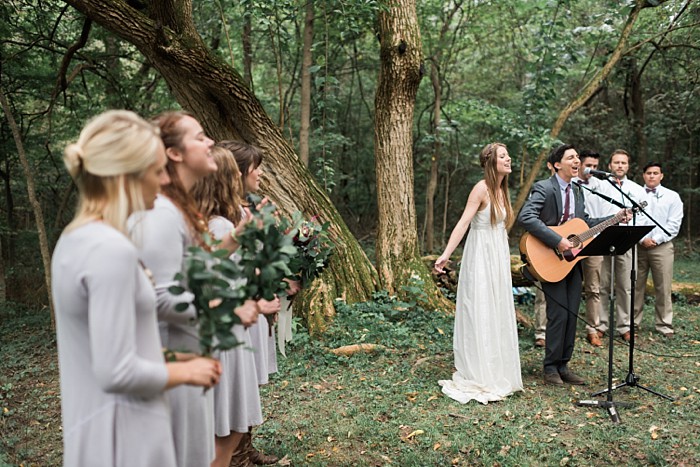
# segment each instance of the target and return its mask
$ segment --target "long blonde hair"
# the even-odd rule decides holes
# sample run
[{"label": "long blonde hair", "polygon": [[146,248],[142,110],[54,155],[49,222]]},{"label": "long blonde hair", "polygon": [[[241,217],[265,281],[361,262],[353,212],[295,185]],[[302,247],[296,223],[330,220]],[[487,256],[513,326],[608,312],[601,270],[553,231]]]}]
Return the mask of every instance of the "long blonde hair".
[{"label": "long blonde hair", "polygon": [[492,225],[496,225],[503,211],[505,211],[505,221],[506,225],[510,225],[514,216],[509,196],[508,185],[508,175],[504,176],[499,186],[498,184],[497,157],[497,151],[499,147],[507,148],[503,143],[495,142],[487,145],[483,148],[480,154],[480,164],[484,171],[484,177],[490,200],[490,219]]},{"label": "long blonde hair", "polygon": [[143,119],[133,112],[124,110],[109,110],[91,119],[81,132],[78,141],[67,146],[64,152],[64,164],[79,189],[79,203],[75,217],[65,230],[69,231],[98,218],[125,234],[128,216],[133,212],[145,209],[141,180],[149,167],[157,161],[157,153],[163,146],[159,134],[158,128]]},{"label": "long blonde hair", "polygon": [[192,190],[192,194],[202,215],[208,220],[213,216],[222,216],[237,225],[242,219],[241,208],[243,201],[243,184],[241,174],[235,159],[231,151],[219,145],[212,148],[211,153],[217,165],[217,171],[196,182]]}]

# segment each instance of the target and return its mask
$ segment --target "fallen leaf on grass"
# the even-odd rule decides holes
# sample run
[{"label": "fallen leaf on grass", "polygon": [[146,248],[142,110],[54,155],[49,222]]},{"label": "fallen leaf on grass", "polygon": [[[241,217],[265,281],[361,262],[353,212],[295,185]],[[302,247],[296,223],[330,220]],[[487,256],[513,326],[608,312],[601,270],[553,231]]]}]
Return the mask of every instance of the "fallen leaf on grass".
[{"label": "fallen leaf on grass", "polygon": [[420,430],[415,430],[406,436],[407,439],[410,439],[418,435],[424,434],[424,430],[422,430],[418,429]]},{"label": "fallen leaf on grass", "polygon": [[441,443],[440,442],[436,442],[433,447],[433,450],[436,451],[440,449],[441,445]]},{"label": "fallen leaf on grass", "polygon": [[563,467],[564,466],[568,465],[570,458],[568,457],[563,457],[559,463],[559,465]]},{"label": "fallen leaf on grass", "polygon": [[399,433],[400,439],[404,442],[409,443],[415,441],[414,439],[416,436],[424,433],[424,431],[419,429],[415,430],[412,427],[404,425],[400,425],[399,428],[400,432]]},{"label": "fallen leaf on grass", "polygon": [[300,441],[304,440],[303,439],[304,433],[300,431],[297,431],[296,434],[296,438]]},{"label": "fallen leaf on grass", "polygon": [[391,464],[392,462],[392,461],[389,457],[385,455],[381,455],[380,457],[386,462]]},{"label": "fallen leaf on grass", "polygon": [[292,465],[291,461],[288,456],[289,455],[285,455],[284,457],[277,462],[277,465],[287,466],[291,466]]},{"label": "fallen leaf on grass", "polygon": [[659,435],[658,434],[658,427],[654,425],[652,425],[648,430],[651,436],[651,439],[654,440],[658,439]]}]

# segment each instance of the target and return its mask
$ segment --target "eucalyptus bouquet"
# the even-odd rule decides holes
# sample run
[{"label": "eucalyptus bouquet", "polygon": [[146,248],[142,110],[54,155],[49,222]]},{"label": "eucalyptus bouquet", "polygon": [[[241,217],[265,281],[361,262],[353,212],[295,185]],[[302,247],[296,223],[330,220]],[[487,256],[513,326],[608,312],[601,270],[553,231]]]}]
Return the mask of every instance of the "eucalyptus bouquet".
[{"label": "eucalyptus bouquet", "polygon": [[293,279],[300,281],[303,288],[311,282],[326,268],[335,247],[329,232],[331,222],[318,223],[315,217],[308,221],[304,220],[301,213],[297,211],[294,215],[292,221],[294,228],[292,232],[294,245],[297,249],[297,255],[293,257],[289,267],[293,273]]},{"label": "eucalyptus bouquet", "polygon": [[245,286],[249,298],[271,300],[277,296],[285,293],[288,284],[283,280],[293,274],[289,267],[293,258],[297,256],[297,249],[293,242],[294,229],[290,228],[289,221],[276,215],[276,207],[270,203],[258,207],[253,213],[253,217],[236,237],[240,246],[236,253],[240,256],[240,263],[246,282]]},{"label": "eucalyptus bouquet", "polygon": [[[179,295],[188,290],[194,295],[192,304],[195,308],[199,327],[199,344],[203,355],[210,356],[214,350],[228,350],[242,344],[232,332],[232,326],[241,322],[234,310],[245,303],[248,296],[244,287],[235,285],[237,279],[243,278],[243,271],[240,265],[230,259],[228,251],[224,249],[216,249],[217,242],[205,234],[206,248],[198,246],[189,247],[185,262],[184,274],[178,273],[174,278],[179,282],[185,281],[187,288],[179,285],[169,287],[170,294]],[[187,301],[176,305],[176,311],[185,311],[190,305]]]}]

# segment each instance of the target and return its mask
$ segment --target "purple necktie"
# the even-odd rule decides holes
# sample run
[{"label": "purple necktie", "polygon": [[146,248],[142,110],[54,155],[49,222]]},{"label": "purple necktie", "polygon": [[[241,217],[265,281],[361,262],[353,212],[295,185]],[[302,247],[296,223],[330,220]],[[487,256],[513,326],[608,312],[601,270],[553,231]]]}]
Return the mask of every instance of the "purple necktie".
[{"label": "purple necktie", "polygon": [[562,223],[566,222],[569,219],[570,215],[570,194],[571,186],[572,185],[568,184],[565,191],[564,212],[563,218],[562,219]]}]

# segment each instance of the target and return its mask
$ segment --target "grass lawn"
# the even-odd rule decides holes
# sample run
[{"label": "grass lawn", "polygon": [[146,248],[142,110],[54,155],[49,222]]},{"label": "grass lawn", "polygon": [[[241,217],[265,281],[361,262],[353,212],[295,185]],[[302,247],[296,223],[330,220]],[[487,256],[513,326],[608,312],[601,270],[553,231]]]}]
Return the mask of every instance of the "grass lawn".
[{"label": "grass lawn", "polygon": [[[532,329],[520,329],[520,354],[525,391],[500,402],[484,405],[474,402],[462,405],[442,395],[436,381],[452,377],[452,316],[416,309],[402,310],[405,306],[380,293],[374,302],[350,306],[339,304],[338,319],[325,335],[313,339],[300,327],[287,351],[288,358],[279,360],[280,371],[262,391],[265,424],[255,430],[256,445],[268,452],[287,455],[286,465],[346,466],[559,465],[700,465],[700,319],[697,306],[678,299],[675,305],[676,338],[667,341],[654,332],[650,304],[638,336],[634,364],[641,383],[676,399],[672,403],[637,388],[614,390],[614,400],[632,403],[632,407],[619,409],[622,423],[614,425],[604,409],[575,406],[578,399],[591,399],[590,393],[607,385],[607,346],[597,349],[587,344],[581,324],[571,368],[588,380],[588,386],[547,387],[542,384],[541,365],[543,350],[534,348]],[[0,310],[0,465],[60,466],[61,452],[60,406],[55,346],[46,311],[11,310]],[[385,345],[382,351],[338,357],[327,350],[356,342]],[[628,373],[628,347],[616,340],[614,366],[616,383]],[[531,307],[522,305],[521,312],[531,314]],[[692,261],[687,267],[697,271],[697,265]]]}]

